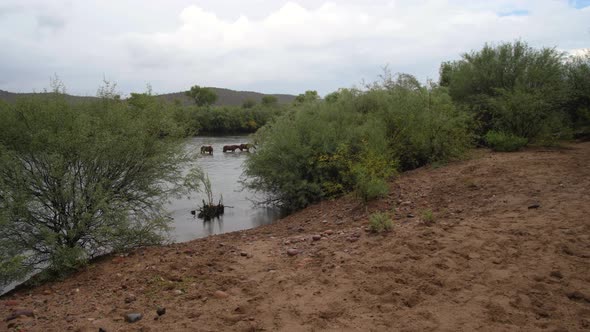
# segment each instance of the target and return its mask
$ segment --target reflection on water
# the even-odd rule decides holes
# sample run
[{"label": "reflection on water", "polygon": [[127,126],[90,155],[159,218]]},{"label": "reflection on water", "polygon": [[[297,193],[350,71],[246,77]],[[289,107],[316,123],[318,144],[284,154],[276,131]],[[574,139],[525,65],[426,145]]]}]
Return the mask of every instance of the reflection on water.
[{"label": "reflection on water", "polygon": [[248,153],[239,151],[223,153],[222,149],[224,145],[231,145],[243,143],[247,143],[247,136],[224,136],[222,137],[196,137],[191,139],[189,145],[196,151],[200,151],[201,145],[211,145],[214,150],[213,155],[200,155],[198,162],[199,166],[208,174],[211,182],[215,201],[219,200],[219,195],[223,195],[223,202],[226,207],[225,212],[220,218],[205,222],[191,214],[190,211],[197,209],[205,197],[205,193],[193,193],[190,198],[173,199],[167,207],[172,216],[174,229],[172,234],[176,242],[183,242],[213,234],[217,234],[256,227],[262,225],[271,223],[279,218],[280,214],[276,208],[254,207],[250,199],[255,199],[254,193],[242,188],[239,182],[242,171],[242,164],[245,160]]}]

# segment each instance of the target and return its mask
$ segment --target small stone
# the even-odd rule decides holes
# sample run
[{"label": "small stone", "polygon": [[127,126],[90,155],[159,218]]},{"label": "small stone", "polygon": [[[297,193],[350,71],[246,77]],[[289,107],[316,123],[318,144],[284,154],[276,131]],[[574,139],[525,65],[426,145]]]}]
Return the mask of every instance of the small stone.
[{"label": "small stone", "polygon": [[405,201],[400,204],[402,206],[408,206],[412,204],[412,202],[410,201]]},{"label": "small stone", "polygon": [[335,232],[332,230],[326,230],[324,233],[327,235],[331,235]]},{"label": "small stone", "polygon": [[74,321],[76,319],[73,317],[68,315],[65,319],[66,322],[70,323]]},{"label": "small stone", "polygon": [[181,295],[185,293],[181,290],[177,289],[178,290],[174,290],[173,293],[176,295]]},{"label": "small stone", "polygon": [[291,241],[287,240],[286,239],[283,243],[284,245],[288,245],[291,244]]},{"label": "small stone", "polygon": [[297,256],[295,255],[299,254],[299,250],[292,248],[287,250],[287,254],[290,256]]},{"label": "small stone", "polygon": [[129,294],[125,299],[125,303],[131,303],[135,301],[136,300],[136,296],[133,294]]},{"label": "small stone", "polygon": [[407,214],[407,218],[414,218],[415,216],[413,214],[409,213]]},{"label": "small stone", "polygon": [[357,237],[352,236],[348,238],[349,243],[350,242],[354,242],[358,241],[359,238]]},{"label": "small stone", "polygon": [[142,314],[140,313],[130,313],[125,315],[125,321],[129,323],[133,323],[138,321],[142,319]]},{"label": "small stone", "polygon": [[223,291],[219,290],[215,291],[213,295],[215,295],[213,296],[219,299],[227,298],[229,295],[229,294]]},{"label": "small stone", "polygon": [[328,223],[328,221],[326,220],[322,220],[323,225],[324,224]]},{"label": "small stone", "polygon": [[43,291],[43,295],[50,295],[52,294],[51,290],[47,289]]},{"label": "small stone", "polygon": [[302,227],[300,227],[296,230],[298,230],[298,232],[303,232],[306,230]]},{"label": "small stone", "polygon": [[245,257],[249,256],[248,255],[248,253],[243,251],[241,253],[240,251],[240,256]]},{"label": "small stone", "polygon": [[321,235],[313,235],[312,237],[313,241],[317,241],[321,240]]},{"label": "small stone", "polygon": [[558,279],[562,279],[563,277],[562,273],[559,271],[552,271],[550,274],[550,276]]},{"label": "small stone", "polygon": [[536,209],[540,207],[540,203],[536,202],[528,206],[528,209]]},{"label": "small stone", "polygon": [[98,331],[99,332],[107,332],[107,330],[101,327],[100,327]]},{"label": "small stone", "polygon": [[166,308],[162,307],[158,307],[156,311],[157,315],[160,316],[164,315],[166,312]]},{"label": "small stone", "polygon": [[13,310],[12,314],[8,316],[5,320],[7,322],[14,319],[21,317],[21,316],[34,317],[34,314],[32,310],[28,310],[24,309],[22,310]]}]

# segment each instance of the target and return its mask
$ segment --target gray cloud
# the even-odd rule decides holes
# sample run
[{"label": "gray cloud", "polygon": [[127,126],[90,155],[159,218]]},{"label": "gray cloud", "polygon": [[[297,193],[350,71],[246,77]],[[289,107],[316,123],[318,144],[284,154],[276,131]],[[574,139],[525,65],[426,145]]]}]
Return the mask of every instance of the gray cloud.
[{"label": "gray cloud", "polygon": [[158,0],[130,0],[125,2],[46,0],[3,0],[0,10],[0,42],[4,50],[0,55],[0,89],[16,91],[41,90],[48,85],[48,77],[55,73],[59,75],[72,93],[94,94],[103,77],[118,82],[121,92],[143,91],[147,82],[151,82],[156,92],[182,91],[195,84],[268,92],[298,93],[307,89],[317,89],[323,94],[367,80],[375,79],[383,65],[389,64],[391,70],[416,74],[420,80],[437,77],[438,67],[442,61],[456,59],[464,52],[481,47],[484,42],[510,41],[520,38],[530,42],[534,46],[553,46],[566,50],[590,47],[590,7],[576,8],[566,0],[470,1],[466,0],[370,1],[338,0],[323,3],[312,0],[277,1],[271,0],[234,1],[230,0],[200,0],[196,6],[194,0],[168,0],[165,5]]}]

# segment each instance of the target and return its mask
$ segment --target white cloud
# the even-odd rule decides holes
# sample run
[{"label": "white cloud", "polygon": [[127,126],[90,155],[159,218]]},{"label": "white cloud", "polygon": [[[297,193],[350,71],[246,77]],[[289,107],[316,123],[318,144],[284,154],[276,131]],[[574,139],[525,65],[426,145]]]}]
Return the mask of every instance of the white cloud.
[{"label": "white cloud", "polygon": [[[27,6],[15,0],[5,0],[14,4],[4,11],[0,8],[0,42],[19,51],[0,54],[0,71],[9,66],[12,80],[0,79],[0,89],[29,90],[54,72],[63,76],[70,91],[94,92],[103,75],[119,82],[125,93],[142,88],[151,81],[156,91],[165,92],[181,90],[195,84],[267,91],[297,93],[307,89],[316,89],[323,93],[354,84],[362,79],[373,79],[383,65],[389,64],[393,70],[416,74],[419,79],[436,78],[440,62],[458,58],[460,54],[481,47],[484,42],[511,41],[518,38],[528,41],[534,46],[554,46],[563,49],[580,49],[590,47],[590,7],[576,9],[566,0],[469,1],[465,0],[375,1],[359,1],[345,0],[320,3],[310,0],[302,0],[280,3],[271,0],[241,1],[219,0],[215,2],[199,1],[198,5],[189,0],[172,0],[164,8],[159,1],[134,1],[116,4],[97,0],[69,5],[66,1],[34,1]],[[51,27],[52,34],[34,35],[35,24]],[[22,70],[27,75],[17,75]]]}]

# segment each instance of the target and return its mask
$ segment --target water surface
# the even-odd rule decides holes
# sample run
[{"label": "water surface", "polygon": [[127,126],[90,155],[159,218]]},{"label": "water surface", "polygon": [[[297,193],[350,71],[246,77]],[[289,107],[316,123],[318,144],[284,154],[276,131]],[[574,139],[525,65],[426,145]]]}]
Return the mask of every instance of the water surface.
[{"label": "water surface", "polygon": [[217,137],[193,137],[188,143],[189,148],[199,152],[202,145],[211,145],[214,150],[213,155],[199,155],[197,164],[209,175],[215,202],[223,195],[223,203],[226,207],[225,212],[220,218],[206,222],[192,215],[190,211],[198,208],[202,203],[202,199],[206,198],[205,193],[193,193],[190,197],[184,197],[180,199],[173,199],[167,207],[174,221],[173,225],[174,229],[172,233],[176,242],[183,242],[213,234],[217,234],[251,228],[270,223],[278,219],[281,213],[276,208],[260,207],[254,206],[251,200],[256,198],[253,192],[242,188],[239,182],[242,174],[243,164],[248,153],[239,151],[223,153],[222,149],[224,145],[237,145],[248,142],[248,136],[221,136]]}]

